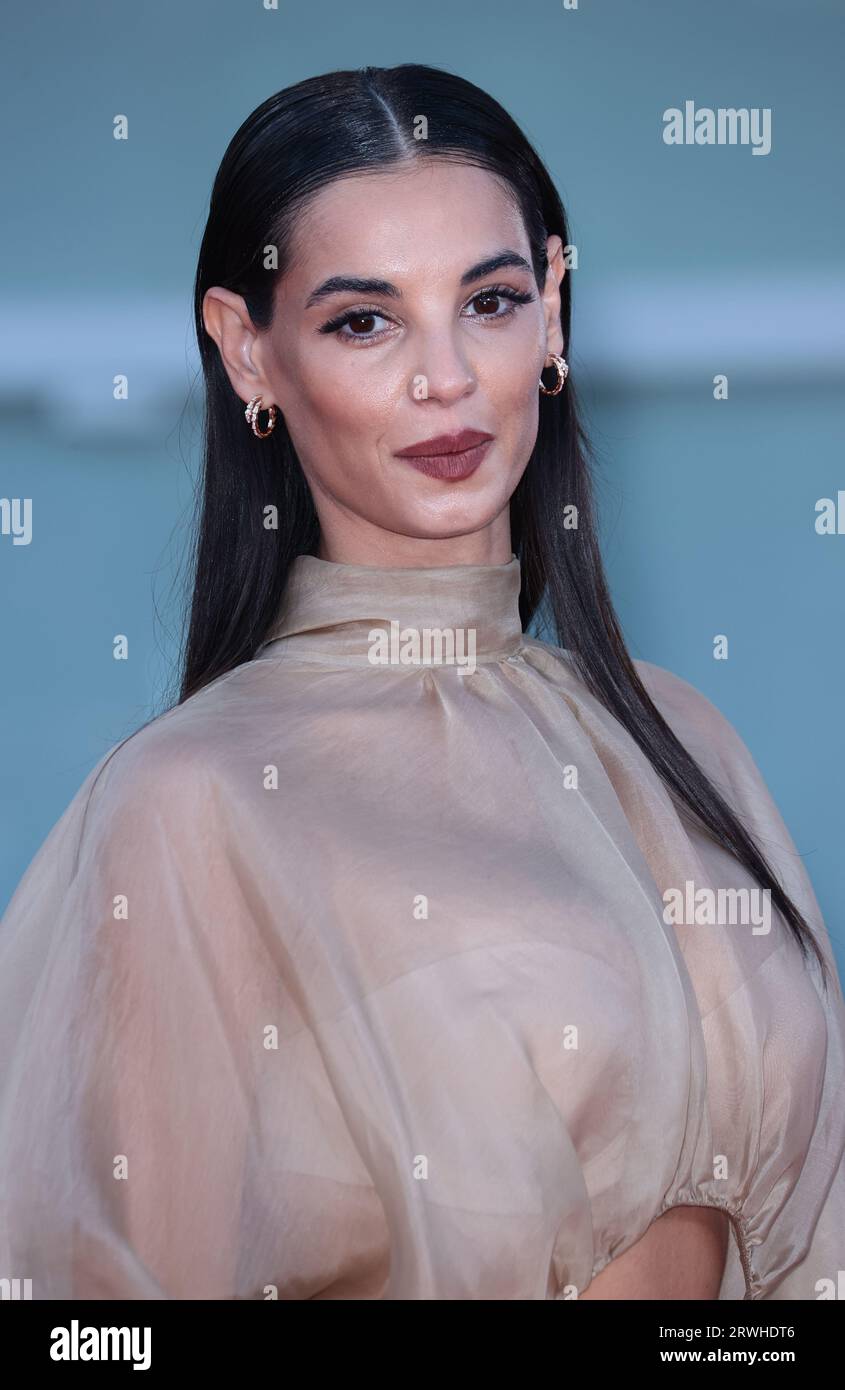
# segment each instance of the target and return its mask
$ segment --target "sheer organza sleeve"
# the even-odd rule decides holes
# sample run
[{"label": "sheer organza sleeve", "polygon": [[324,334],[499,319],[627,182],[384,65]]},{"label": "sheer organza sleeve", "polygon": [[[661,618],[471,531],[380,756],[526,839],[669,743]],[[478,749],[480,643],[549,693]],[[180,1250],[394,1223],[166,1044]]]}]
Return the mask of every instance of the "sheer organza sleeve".
[{"label": "sheer organza sleeve", "polygon": [[824,921],[803,856],[798,850],[776,802],[747,744],[718,707],[699,690],[673,673],[651,663],[637,661],[638,671],[661,712],[752,834],[788,895],[796,903],[809,925],[832,971],[834,999],[841,1001],[842,993],[828,929]]},{"label": "sheer organza sleeve", "polygon": [[245,1002],[241,943],[248,915],[229,856],[220,852],[213,790],[199,760],[170,749],[168,756],[133,755],[133,741],[96,766],[31,863],[0,925],[0,1039],[4,1064],[0,1094],[0,1274],[30,1280],[36,1298],[226,1298],[235,1296],[241,1195],[246,1173],[252,1058],[262,1047],[232,1016]]},{"label": "sheer organza sleeve", "polygon": [[[747,1258],[756,1269],[753,1296],[780,1300],[836,1297],[838,1273],[845,1259],[845,1002],[830,937],[805,864],[755,760],[738,732],[712,702],[681,678],[642,661],[637,665],[665,717],[732,805],[765,854],[776,875],[809,924],[828,966],[828,988],[823,992],[815,958],[803,961],[782,924],[760,962],[748,937],[734,937],[737,953],[723,979],[717,968],[725,954],[684,945],[687,961],[701,1001],[708,1050],[709,1104],[715,1127],[753,1137],[753,1163],[745,1161],[741,1211]],[[720,1185],[709,1174],[689,1186],[696,1199],[716,1200]],[[739,1270],[729,1265],[722,1297],[741,1297]],[[727,1120],[739,1102],[745,1129]],[[715,866],[722,851],[701,847]]]}]

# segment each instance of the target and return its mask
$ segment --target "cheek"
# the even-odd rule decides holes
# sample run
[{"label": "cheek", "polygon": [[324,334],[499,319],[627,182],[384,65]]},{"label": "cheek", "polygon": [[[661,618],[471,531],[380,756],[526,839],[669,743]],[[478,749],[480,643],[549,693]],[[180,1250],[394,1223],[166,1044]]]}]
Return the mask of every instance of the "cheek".
[{"label": "cheek", "polygon": [[395,391],[390,373],[366,370],[366,365],[344,360],[356,355],[365,356],[366,350],[346,349],[344,355],[332,354],[328,364],[325,357],[318,363],[303,364],[298,383],[299,410],[317,431],[331,436],[335,447],[345,439],[356,440],[377,435],[382,422],[389,418],[395,407]]},{"label": "cheek", "polygon": [[526,422],[536,416],[539,396],[539,377],[544,357],[537,347],[536,339],[532,336],[520,342],[511,341],[504,349],[488,359],[482,387],[498,413],[501,430],[522,433]]}]

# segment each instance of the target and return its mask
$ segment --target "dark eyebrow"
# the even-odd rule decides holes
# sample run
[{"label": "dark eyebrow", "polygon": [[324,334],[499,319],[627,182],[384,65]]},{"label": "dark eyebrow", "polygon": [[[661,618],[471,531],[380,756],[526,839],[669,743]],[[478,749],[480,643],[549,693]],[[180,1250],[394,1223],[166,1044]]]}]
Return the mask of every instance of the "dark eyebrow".
[{"label": "dark eyebrow", "polygon": [[[398,299],[402,297],[400,290],[390,282],[378,279],[342,276],[333,276],[326,280],[311,293],[304,307],[309,308],[336,293],[346,292],[363,295],[378,295]],[[460,284],[463,286],[490,275],[503,268],[516,268],[533,273],[531,265],[523,256],[511,250],[506,249],[475,264],[461,276]]]},{"label": "dark eyebrow", "polygon": [[533,273],[532,267],[524,257],[514,251],[506,249],[494,255],[479,262],[462,275],[460,283],[466,285],[478,279],[487,277],[504,268],[517,268]]},{"label": "dark eyebrow", "polygon": [[311,307],[334,294],[342,292],[348,292],[363,295],[382,295],[388,297],[401,298],[400,291],[388,281],[376,279],[342,276],[333,276],[325,281],[313,291],[306,302],[306,309]]}]

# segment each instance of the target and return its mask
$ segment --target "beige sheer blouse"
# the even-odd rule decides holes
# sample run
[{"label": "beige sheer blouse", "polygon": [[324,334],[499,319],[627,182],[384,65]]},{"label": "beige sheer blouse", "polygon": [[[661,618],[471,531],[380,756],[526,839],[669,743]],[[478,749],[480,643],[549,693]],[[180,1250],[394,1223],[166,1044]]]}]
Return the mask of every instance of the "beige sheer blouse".
[{"label": "beige sheer blouse", "polygon": [[[662,1213],[679,1204],[717,1205],[731,1215],[732,1233],[721,1299],[809,1299],[831,1296],[845,1261],[845,1009],[837,982],[827,998],[778,914],[753,910],[753,882],[732,858],[688,825],[635,742],[583,687],[565,651],[524,635],[519,618],[520,564],[382,570],[298,557],[278,620],[261,652],[103,756],[32,861],[0,926],[0,1277],[32,1279],[33,1298],[562,1299],[574,1297]],[[682,679],[644,661],[637,667],[665,718],[743,816],[820,938],[837,980],[827,935],[803,865],[745,745],[715,706]],[[746,889],[747,922],[712,922],[706,904],[726,889]],[[688,893],[703,890],[701,920],[689,920]]]}]

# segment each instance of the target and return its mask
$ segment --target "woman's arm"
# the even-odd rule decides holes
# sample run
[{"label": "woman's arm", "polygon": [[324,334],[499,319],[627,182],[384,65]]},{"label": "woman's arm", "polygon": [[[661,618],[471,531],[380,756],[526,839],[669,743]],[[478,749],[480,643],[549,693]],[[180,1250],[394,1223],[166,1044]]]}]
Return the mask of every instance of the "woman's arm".
[{"label": "woman's arm", "polygon": [[630,1300],[682,1299],[709,1300],[718,1298],[727,1252],[730,1218],[725,1212],[713,1207],[679,1206],[666,1212],[651,1224],[644,1236],[604,1268],[580,1295],[579,1299]]},{"label": "woman's arm", "polygon": [[242,1259],[260,1225],[246,1193],[250,1139],[255,1129],[253,1072],[266,1011],[250,991],[256,973],[248,955],[252,921],[219,831],[215,789],[203,765],[173,748],[168,756],[132,757],[140,742],[126,744],[104,773],[88,805],[88,782],[42,850],[3,920],[0,936],[0,1038],[6,1046],[0,1071],[0,1271],[31,1277],[34,1299],[231,1298],[243,1290]]}]

